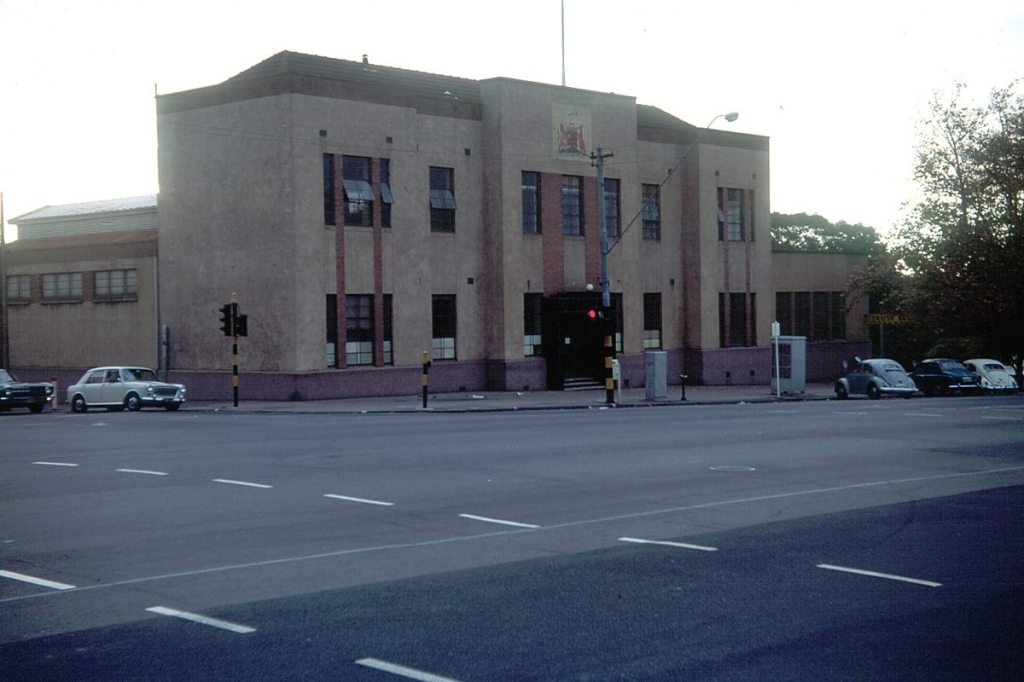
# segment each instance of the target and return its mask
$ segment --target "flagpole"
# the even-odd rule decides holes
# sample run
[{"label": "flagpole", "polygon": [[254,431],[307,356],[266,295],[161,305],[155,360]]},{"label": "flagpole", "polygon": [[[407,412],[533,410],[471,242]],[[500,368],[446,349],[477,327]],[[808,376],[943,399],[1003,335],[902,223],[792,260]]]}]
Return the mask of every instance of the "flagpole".
[{"label": "flagpole", "polygon": [[564,88],[566,85],[565,58],[565,23],[564,0],[561,0],[561,47],[562,69],[562,78],[561,83]]}]

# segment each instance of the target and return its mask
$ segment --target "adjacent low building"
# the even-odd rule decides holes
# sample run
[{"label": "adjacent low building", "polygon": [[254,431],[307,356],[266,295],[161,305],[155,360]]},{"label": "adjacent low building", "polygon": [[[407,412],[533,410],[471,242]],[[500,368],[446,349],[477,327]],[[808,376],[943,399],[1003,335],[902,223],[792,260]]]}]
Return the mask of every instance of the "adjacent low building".
[{"label": "adjacent low building", "polygon": [[[643,352],[666,351],[670,384],[683,372],[701,383],[769,383],[771,322],[776,318],[798,333],[809,310],[809,367],[831,366],[835,359],[867,347],[862,302],[843,298],[852,260],[773,253],[769,231],[769,139],[723,128],[696,127],[630,97],[502,78],[478,81],[283,51],[216,86],[158,96],[159,220],[122,233],[132,248],[108,235],[63,269],[84,274],[78,313],[61,309],[88,332],[61,338],[19,354],[55,325],[41,293],[12,304],[12,357],[20,367],[70,367],[125,362],[158,366],[189,386],[192,398],[228,396],[231,388],[229,340],[219,331],[219,309],[235,295],[249,328],[237,345],[243,398],[299,399],[416,393],[425,352],[430,361],[431,390],[527,390],[563,387],[568,382],[598,378],[602,370],[601,337],[589,312],[600,305],[599,193],[594,156],[604,154],[604,208],[611,247],[608,262],[616,350],[629,385],[643,385]],[[12,249],[11,275],[30,265],[19,252],[69,257],[80,247],[47,245],[32,229],[41,215],[17,218],[25,244]],[[96,299],[97,272],[134,272],[133,314]],[[52,263],[37,262],[30,276],[59,274]]]}]

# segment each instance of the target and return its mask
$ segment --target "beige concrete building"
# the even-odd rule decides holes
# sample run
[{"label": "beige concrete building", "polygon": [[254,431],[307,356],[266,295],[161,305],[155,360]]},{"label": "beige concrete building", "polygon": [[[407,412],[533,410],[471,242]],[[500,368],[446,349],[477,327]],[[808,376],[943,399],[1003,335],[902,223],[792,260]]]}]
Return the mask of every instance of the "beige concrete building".
[{"label": "beige concrete building", "polygon": [[[853,312],[838,304],[852,263],[839,259],[779,263],[769,240],[769,139],[729,129],[695,127],[631,97],[500,78],[476,81],[284,51],[216,86],[158,96],[159,176],[159,269],[155,257],[139,280],[155,273],[150,304],[160,315],[140,321],[146,335],[130,351],[188,384],[193,397],[223,397],[230,393],[230,343],[219,330],[219,309],[235,293],[250,330],[238,343],[242,397],[276,399],[412,393],[419,391],[422,353],[431,356],[431,390],[541,389],[601,373],[600,338],[586,312],[598,305],[601,286],[597,178],[592,155],[604,151],[605,205],[610,243],[608,269],[615,316],[615,341],[625,383],[642,386],[644,351],[665,350],[670,384],[685,370],[695,382],[768,384],[770,325],[776,314],[777,292],[827,292],[830,334],[810,344],[809,357],[836,358],[867,339]],[[63,355],[64,365],[95,365],[107,354]]]}]

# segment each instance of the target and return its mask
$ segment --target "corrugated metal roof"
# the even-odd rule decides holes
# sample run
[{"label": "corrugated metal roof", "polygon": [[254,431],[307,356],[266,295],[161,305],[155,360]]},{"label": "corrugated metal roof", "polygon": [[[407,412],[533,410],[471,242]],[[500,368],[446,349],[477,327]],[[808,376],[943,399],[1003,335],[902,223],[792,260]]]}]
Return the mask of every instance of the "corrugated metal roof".
[{"label": "corrugated metal roof", "polygon": [[8,244],[7,248],[12,252],[18,252],[45,249],[76,248],[91,246],[155,242],[158,236],[156,228],[145,229],[70,235],[64,236],[34,239],[20,239]]},{"label": "corrugated metal roof", "polygon": [[479,82],[474,80],[384,66],[370,63],[338,59],[287,51],[283,51],[228,79],[225,83],[239,82],[272,76],[289,74],[364,84],[389,86],[427,96],[448,97],[476,101],[480,99]]},{"label": "corrugated metal roof", "polygon": [[77,218],[99,214],[149,209],[155,209],[157,205],[157,195],[144,195],[133,197],[49,206],[38,209],[10,220],[10,223],[18,225],[32,221],[41,221],[65,218]]}]

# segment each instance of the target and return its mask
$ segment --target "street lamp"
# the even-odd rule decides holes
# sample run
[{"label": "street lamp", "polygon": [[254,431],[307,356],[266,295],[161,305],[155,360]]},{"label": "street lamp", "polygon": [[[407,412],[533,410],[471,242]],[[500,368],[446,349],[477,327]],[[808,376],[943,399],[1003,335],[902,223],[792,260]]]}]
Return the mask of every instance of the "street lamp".
[{"label": "street lamp", "polygon": [[[606,328],[604,336],[605,350],[605,370],[606,403],[614,404],[614,392],[612,374],[612,361],[614,357],[614,345],[612,341],[614,330],[610,328],[611,322],[610,282],[607,259],[608,255],[621,241],[626,232],[642,215],[648,203],[646,197],[640,210],[620,232],[614,244],[608,245],[604,183],[604,158],[611,157],[612,153],[604,153],[601,147],[597,147],[596,152],[591,154],[591,159],[597,170],[598,206],[598,223],[600,239],[600,275],[602,291],[602,306]],[[738,119],[739,113],[734,111],[715,116],[704,128],[700,130],[691,144],[668,173],[666,177],[658,186],[654,194],[656,196],[701,140],[705,134],[718,119],[722,118],[731,123]]]}]

